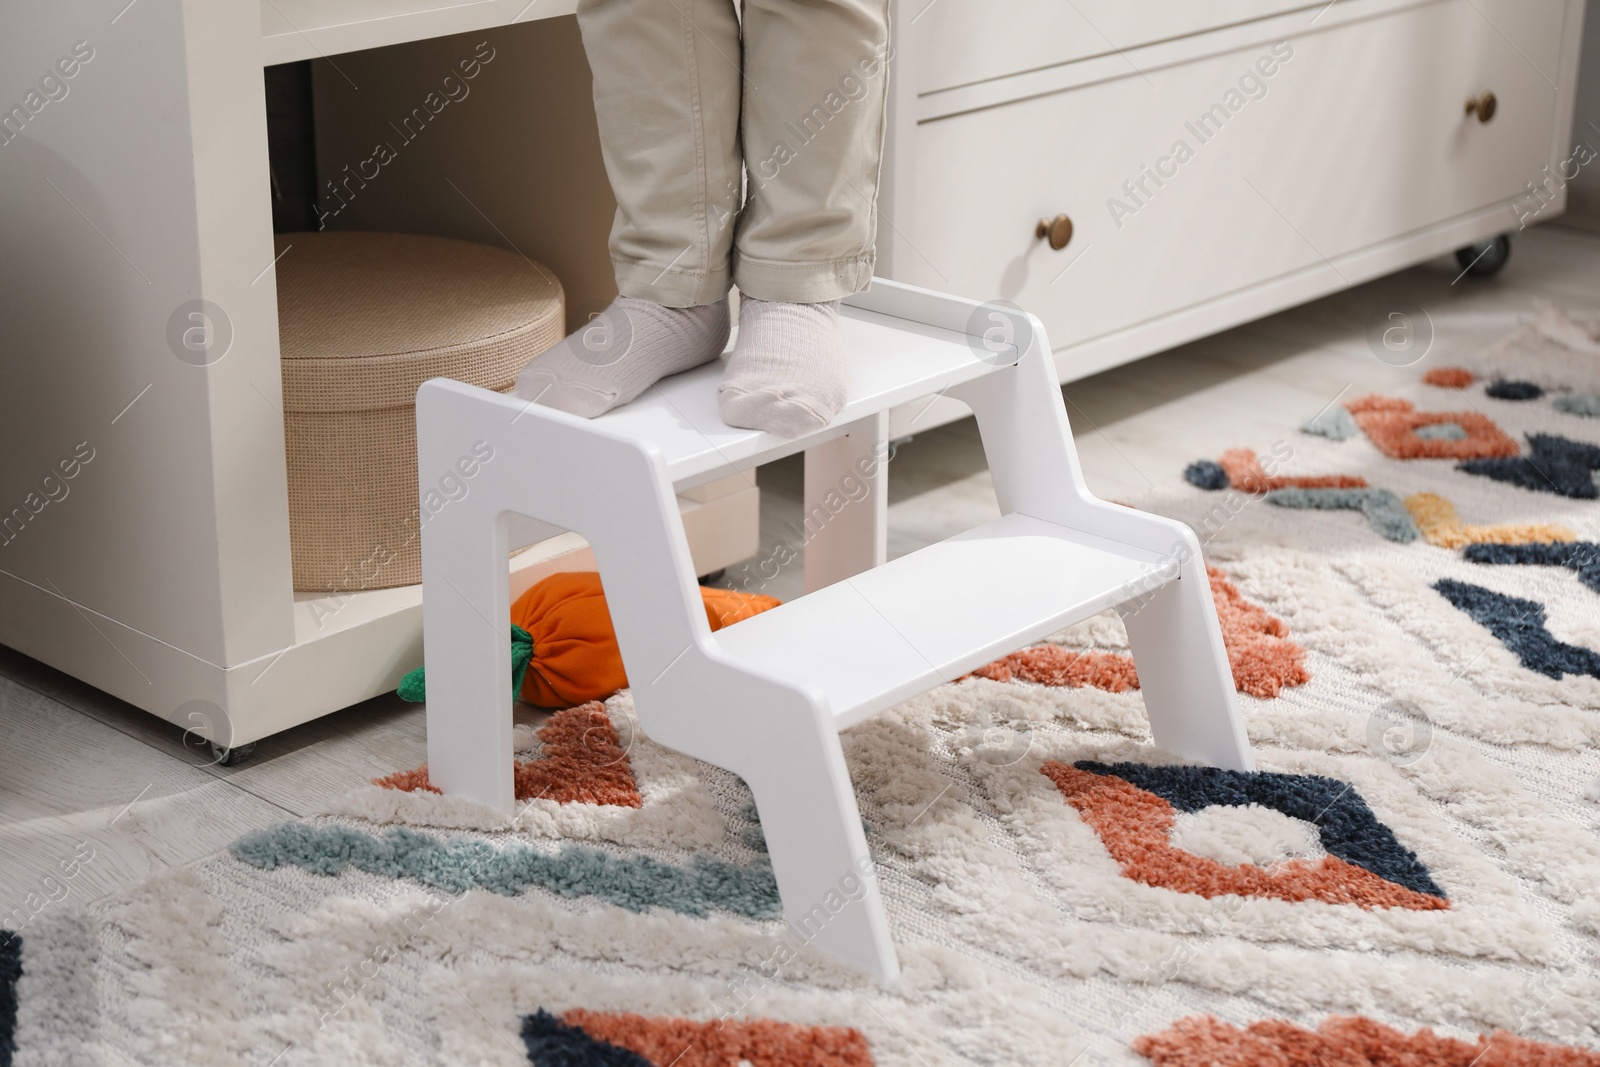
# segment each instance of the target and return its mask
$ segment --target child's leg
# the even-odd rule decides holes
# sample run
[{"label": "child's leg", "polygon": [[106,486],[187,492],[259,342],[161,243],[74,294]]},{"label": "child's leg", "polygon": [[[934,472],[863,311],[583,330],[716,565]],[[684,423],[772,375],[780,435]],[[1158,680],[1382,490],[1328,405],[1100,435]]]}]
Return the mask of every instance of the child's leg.
[{"label": "child's leg", "polygon": [[517,382],[517,395],[590,417],[633,399],[661,377],[700,365],[719,356],[728,338],[729,253],[740,200],[740,31],[732,0],[579,0],[577,17],[594,79],[594,97],[604,162],[618,205],[609,243],[621,295],[604,313],[528,365]]},{"label": "child's leg", "polygon": [[795,435],[827,424],[845,404],[848,385],[837,323],[837,300],[868,286],[874,263],[877,184],[884,132],[888,55],[888,0],[746,0],[744,10],[745,72],[742,129],[749,199],[737,222],[732,273],[741,293],[740,334],[718,400],[728,423]]}]

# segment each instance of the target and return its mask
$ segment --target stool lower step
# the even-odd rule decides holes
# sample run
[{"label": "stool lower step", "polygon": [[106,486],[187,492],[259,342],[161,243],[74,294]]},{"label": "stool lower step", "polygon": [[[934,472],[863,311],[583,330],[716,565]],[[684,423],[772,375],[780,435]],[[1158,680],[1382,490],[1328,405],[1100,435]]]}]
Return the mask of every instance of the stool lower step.
[{"label": "stool lower step", "polygon": [[1163,570],[1160,556],[1024,515],[1012,514],[822,589],[714,634],[715,644],[739,666],[813,690],[825,699],[841,729],[1094,614],[1153,591],[1176,577],[1176,567]]}]

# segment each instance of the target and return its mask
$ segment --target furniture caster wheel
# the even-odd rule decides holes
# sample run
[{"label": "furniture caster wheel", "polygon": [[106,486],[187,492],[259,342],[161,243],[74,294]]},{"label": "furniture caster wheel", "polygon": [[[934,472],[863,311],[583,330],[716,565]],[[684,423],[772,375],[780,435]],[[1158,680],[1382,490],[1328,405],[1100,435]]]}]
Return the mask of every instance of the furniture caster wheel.
[{"label": "furniture caster wheel", "polygon": [[1458,249],[1455,254],[1463,272],[1474,277],[1483,278],[1493,276],[1502,270],[1510,258],[1512,245],[1509,234],[1502,234],[1493,238]]},{"label": "furniture caster wheel", "polygon": [[247,760],[253,755],[255,748],[255,743],[247,743],[229,748],[217,742],[209,742],[210,751],[213,757],[213,765],[234,766],[242,763]]}]

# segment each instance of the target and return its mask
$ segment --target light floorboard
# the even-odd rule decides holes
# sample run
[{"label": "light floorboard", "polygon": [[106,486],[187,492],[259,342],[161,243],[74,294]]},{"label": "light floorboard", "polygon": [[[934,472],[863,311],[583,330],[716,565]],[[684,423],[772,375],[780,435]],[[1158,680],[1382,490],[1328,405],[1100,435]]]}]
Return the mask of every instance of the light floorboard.
[{"label": "light floorboard", "polygon": [[0,677],[0,894],[0,925],[13,929],[19,914],[31,916],[40,900],[62,901],[68,894],[87,899],[215,851],[252,828],[289,817],[287,811],[204,772],[177,754],[142,742],[9,677]]}]

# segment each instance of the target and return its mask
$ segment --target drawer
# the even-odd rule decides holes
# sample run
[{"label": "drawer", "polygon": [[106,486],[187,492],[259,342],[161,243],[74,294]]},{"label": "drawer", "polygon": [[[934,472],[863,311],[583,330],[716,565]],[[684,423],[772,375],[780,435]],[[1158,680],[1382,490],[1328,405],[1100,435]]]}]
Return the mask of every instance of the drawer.
[{"label": "drawer", "polygon": [[[1443,0],[1432,4],[1164,69],[922,123],[916,130],[912,224],[898,273],[910,281],[982,299],[1004,298],[1040,315],[1058,350],[1306,268],[1328,270],[1325,260],[1512,197],[1539,175],[1552,150],[1558,91],[1525,56],[1557,56],[1565,4],[1550,3],[1516,14],[1522,21],[1515,45],[1478,11],[1505,18],[1511,0]],[[1037,220],[1063,213],[1076,223],[1071,244],[1057,252],[1034,236]],[[1499,111],[1487,125],[1463,114],[1466,99],[1487,89],[1498,94]],[[1272,68],[1272,76],[1247,83],[1251,96],[1239,91],[1244,73]]]},{"label": "drawer", "polygon": [[1002,0],[913,0],[899,9],[901,18],[910,18],[910,42],[915,51],[917,92],[927,93],[1123,50],[1298,9],[1322,7],[1328,1],[1288,0],[1148,0],[1134,4],[1124,0]]}]

